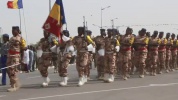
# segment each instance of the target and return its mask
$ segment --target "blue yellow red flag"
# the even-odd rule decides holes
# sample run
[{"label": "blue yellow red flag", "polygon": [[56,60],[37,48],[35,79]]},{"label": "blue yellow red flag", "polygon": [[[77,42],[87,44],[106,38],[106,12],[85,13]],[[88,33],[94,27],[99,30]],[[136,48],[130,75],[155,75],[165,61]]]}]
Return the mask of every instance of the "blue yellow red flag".
[{"label": "blue yellow red flag", "polygon": [[43,29],[55,35],[61,39],[61,29],[63,25],[64,24],[66,23],[64,9],[62,0],[56,0],[56,1],[53,7],[52,8],[52,9],[46,21],[43,26]]},{"label": "blue yellow red flag", "polygon": [[8,1],[7,3],[7,7],[10,9],[22,9],[23,7],[23,5],[22,0],[14,0],[12,1]]}]

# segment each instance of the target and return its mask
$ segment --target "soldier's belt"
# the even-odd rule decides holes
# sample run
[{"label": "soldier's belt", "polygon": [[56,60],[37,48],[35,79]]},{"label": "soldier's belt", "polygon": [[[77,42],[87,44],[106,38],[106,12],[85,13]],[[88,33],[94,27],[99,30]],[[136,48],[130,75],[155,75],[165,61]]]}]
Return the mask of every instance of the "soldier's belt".
[{"label": "soldier's belt", "polygon": [[138,48],[138,51],[142,51],[147,50],[147,48]]},{"label": "soldier's belt", "polygon": [[178,48],[175,48],[171,49],[171,51],[176,51],[177,49]]},{"label": "soldier's belt", "polygon": [[153,48],[149,50],[154,51],[158,51],[158,48],[154,48],[153,50]]},{"label": "soldier's belt", "polygon": [[121,47],[121,51],[131,51],[131,47],[123,49]]},{"label": "soldier's belt", "polygon": [[157,49],[161,50],[165,50],[167,48],[163,47],[161,47]]},{"label": "soldier's belt", "polygon": [[19,54],[21,53],[16,51],[10,50],[7,52],[11,55],[14,55]]}]

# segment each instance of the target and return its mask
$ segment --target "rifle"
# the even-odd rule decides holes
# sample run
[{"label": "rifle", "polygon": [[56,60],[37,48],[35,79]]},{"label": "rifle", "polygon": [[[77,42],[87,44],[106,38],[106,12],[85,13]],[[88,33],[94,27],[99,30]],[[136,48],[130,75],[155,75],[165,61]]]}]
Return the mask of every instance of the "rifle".
[{"label": "rifle", "polygon": [[83,16],[84,22],[83,21],[84,27],[84,37],[86,41],[87,39],[86,40],[87,35],[86,30],[85,20],[85,16]]}]

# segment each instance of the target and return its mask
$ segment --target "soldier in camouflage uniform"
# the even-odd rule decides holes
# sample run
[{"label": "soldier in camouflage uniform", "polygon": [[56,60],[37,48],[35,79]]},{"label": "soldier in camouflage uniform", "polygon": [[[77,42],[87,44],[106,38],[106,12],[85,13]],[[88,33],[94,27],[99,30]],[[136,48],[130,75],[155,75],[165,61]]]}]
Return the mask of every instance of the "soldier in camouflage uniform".
[{"label": "soldier in camouflage uniform", "polygon": [[176,35],[173,33],[171,36],[171,38],[173,42],[173,44],[171,48],[172,57],[171,62],[171,71],[174,71],[177,65],[177,61],[176,63],[177,59],[177,51],[178,41],[174,38],[176,38]]},{"label": "soldier in camouflage uniform", "polygon": [[[175,69],[178,70],[178,45],[177,48],[177,65]],[[177,42],[178,40],[178,34],[177,36]]]},{"label": "soldier in camouflage uniform", "polygon": [[95,43],[91,40],[91,38],[90,37],[86,37],[85,39],[84,35],[85,37],[84,33],[85,35],[85,28],[83,27],[78,27],[78,36],[75,36],[73,40],[72,41],[75,46],[76,46],[77,52],[76,65],[79,77],[79,81],[78,85],[80,86],[84,85],[85,82],[87,82],[87,76],[88,74],[86,70],[87,69],[88,59],[88,55],[89,53],[87,49],[88,43],[89,42],[93,44]]},{"label": "soldier in camouflage uniform", "polygon": [[96,47],[96,51],[97,61],[97,65],[98,79],[103,79],[104,77],[104,62],[103,64],[104,59],[104,55],[99,54],[98,51],[100,50],[104,50],[105,44],[105,35],[106,37],[105,29],[100,29],[100,33],[101,35],[96,37],[95,39]]},{"label": "soldier in camouflage uniform", "polygon": [[120,65],[122,68],[121,67],[122,71],[122,76],[124,80],[128,80],[126,79],[129,78],[130,74],[129,76],[130,72],[129,74],[129,69],[131,69],[129,65],[132,65],[130,64],[131,62],[131,52],[132,48],[131,47],[134,41],[134,36],[132,36],[132,34],[133,30],[131,28],[127,28],[126,33],[125,35],[121,37],[120,41],[121,45],[121,49],[118,56],[119,62],[121,62]]},{"label": "soldier in camouflage uniform", "polygon": [[48,85],[50,81],[49,77],[48,76],[48,68],[51,64],[52,58],[52,51],[51,53],[50,49],[52,45],[49,39],[50,35],[51,34],[46,31],[44,31],[44,38],[41,38],[40,43],[39,41],[38,47],[41,47],[43,52],[41,57],[39,58],[38,65],[38,70],[39,70],[41,75],[44,80],[44,82],[42,84],[43,87],[49,86]]},{"label": "soldier in camouflage uniform", "polygon": [[65,49],[63,53],[63,55],[61,61],[59,61],[60,65],[58,69],[59,69],[59,74],[61,78],[60,86],[61,85],[62,86],[66,86],[67,85],[68,77],[67,78],[68,75],[67,68],[69,64],[72,57],[72,55],[74,51],[73,42],[72,44],[72,39],[69,38],[69,31],[65,30],[63,32],[63,36],[61,37],[65,37],[69,39],[67,40],[63,40],[62,45],[63,45]]},{"label": "soldier in camouflage uniform", "polygon": [[147,56],[147,51],[148,53],[147,47],[149,40],[150,39],[146,37],[146,29],[143,28],[140,32],[139,36],[136,37],[134,43],[136,45],[137,45],[138,52],[137,50],[138,54],[138,62],[139,74],[140,78],[144,78],[144,74],[146,65],[145,63]]},{"label": "soldier in camouflage uniform", "polygon": [[[150,56],[149,49],[150,51],[149,46],[149,44],[147,48],[148,50],[147,58],[146,61],[146,65],[145,72],[147,75],[150,70],[149,67],[150,69]],[[146,35],[150,40],[151,37],[150,32],[147,32]]]},{"label": "soldier in camouflage uniform", "polygon": [[[86,68],[86,71],[88,71],[87,73],[88,75],[87,76],[89,80],[90,78],[90,69],[92,69],[92,65],[93,57],[93,52],[91,51],[89,51],[88,60],[88,64]],[[88,30],[87,30],[87,37],[88,35],[91,39],[92,31]],[[89,40],[88,42],[87,40],[88,44],[90,44]],[[93,41],[93,40],[92,39],[92,41]]]},{"label": "soldier in camouflage uniform", "polygon": [[159,32],[159,36],[158,37],[161,42],[160,43],[158,50],[158,69],[157,67],[158,71],[159,72],[163,72],[161,71],[165,68],[166,54],[166,49],[167,39],[163,38],[164,34],[164,32]]},{"label": "soldier in camouflage uniform", "polygon": [[114,38],[113,30],[111,29],[106,30],[108,31],[108,37],[105,38],[105,49],[104,64],[105,62],[104,71],[104,80],[105,82],[109,82],[109,83],[114,81],[114,76],[115,72],[114,74],[114,69],[116,65],[116,49],[115,47],[120,45],[116,38]]},{"label": "soldier in camouflage uniform", "polygon": [[[173,44],[173,42],[170,37],[170,33],[167,33],[166,36],[167,41],[166,48],[166,72],[167,72],[171,71],[170,66],[171,68],[171,55],[172,57],[171,52],[171,47]],[[160,75],[162,72],[159,72]]]},{"label": "soldier in camouflage uniform", "polygon": [[158,59],[158,47],[161,41],[158,37],[157,39],[158,33],[158,31],[154,31],[153,35],[152,36],[149,40],[149,54],[148,52],[149,57],[150,57],[148,66],[151,68],[149,68],[150,70],[150,75],[156,76],[157,67]]},{"label": "soldier in camouflage uniform", "polygon": [[7,90],[10,92],[12,92],[18,90],[20,87],[19,80],[17,76],[17,67],[18,65],[21,61],[21,53],[26,46],[26,42],[25,41],[20,35],[20,31],[19,27],[13,27],[12,30],[13,37],[10,38],[9,43],[9,49],[7,57],[7,66],[14,66],[7,69],[7,71],[8,76],[9,76],[11,88]]}]

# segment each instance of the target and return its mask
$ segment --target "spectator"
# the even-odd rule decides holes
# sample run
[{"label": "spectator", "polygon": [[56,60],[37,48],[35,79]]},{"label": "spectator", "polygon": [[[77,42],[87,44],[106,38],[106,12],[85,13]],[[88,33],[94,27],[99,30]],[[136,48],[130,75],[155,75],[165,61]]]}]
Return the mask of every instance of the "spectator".
[{"label": "spectator", "polygon": [[33,68],[32,69],[34,55],[32,50],[31,47],[32,46],[27,47],[29,48],[29,63],[28,68],[31,72],[34,71]]},{"label": "spectator", "polygon": [[22,62],[23,68],[24,70],[22,71],[26,71],[24,72],[29,73],[28,64],[29,66],[29,51],[27,47],[24,49],[23,57],[23,61]]},{"label": "spectator", "polygon": [[[3,37],[3,44],[1,48],[1,53],[0,51],[1,55],[1,67],[3,68],[7,67],[6,64],[7,59],[7,55],[9,48],[9,35],[8,34],[4,34]],[[2,85],[6,85],[6,69],[2,69]]]},{"label": "spectator", "polygon": [[34,47],[32,47],[34,57],[33,58],[32,70],[34,71],[38,68],[36,68],[36,64],[37,54]]}]

